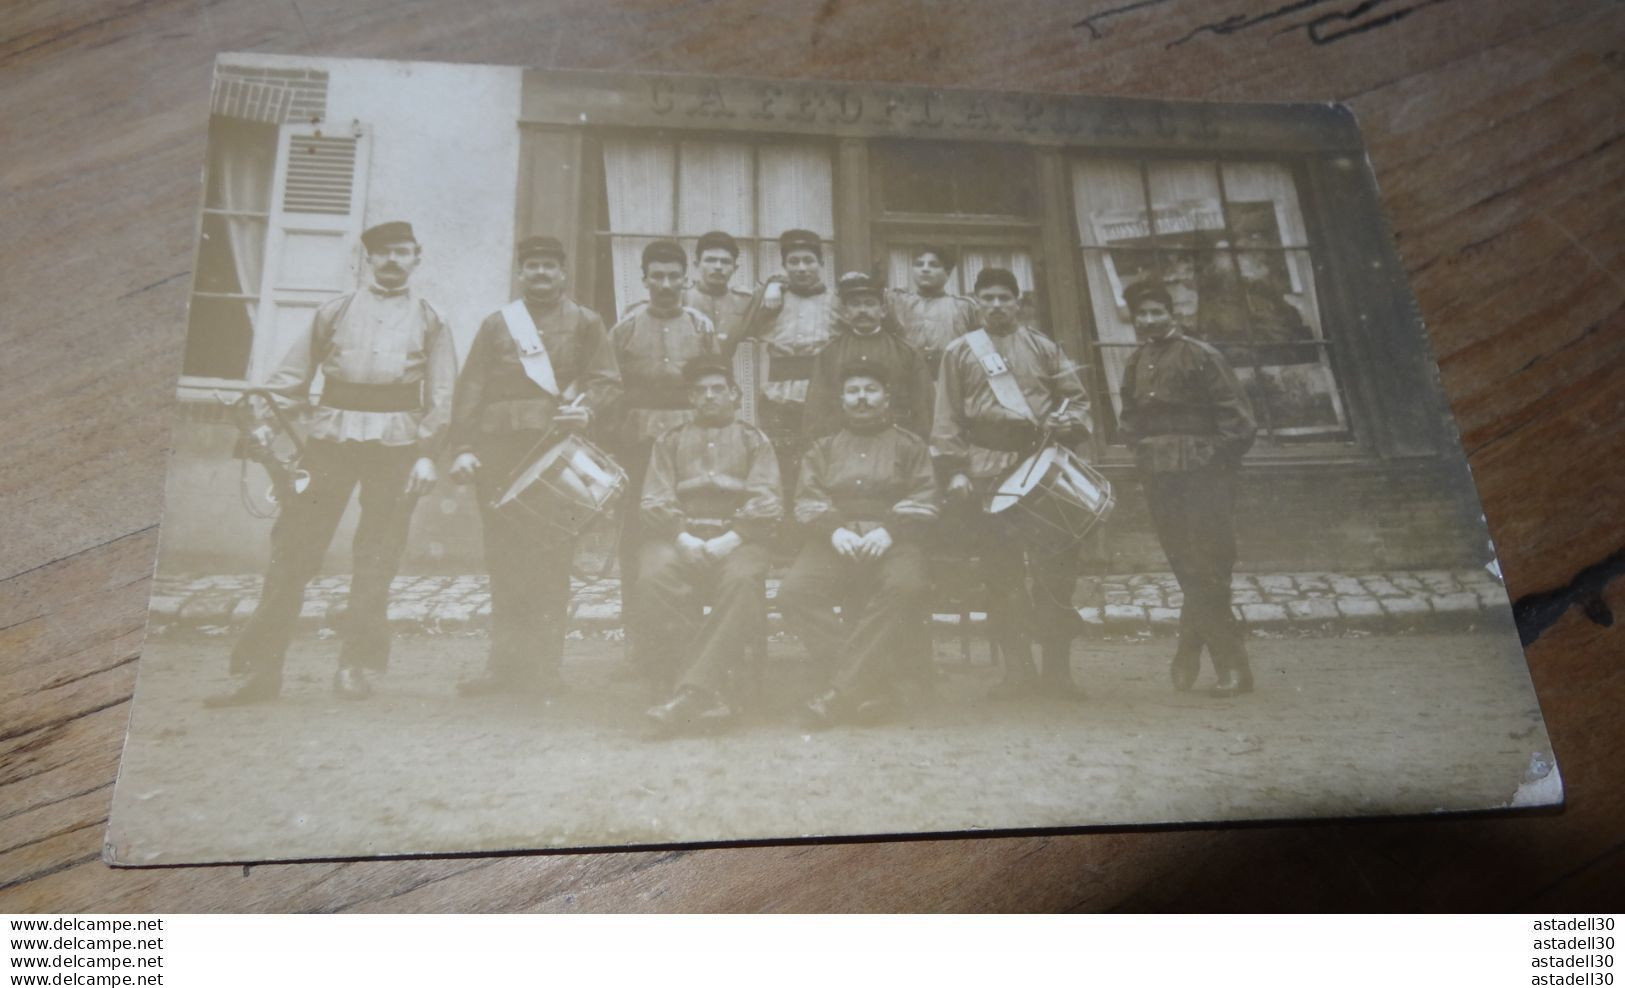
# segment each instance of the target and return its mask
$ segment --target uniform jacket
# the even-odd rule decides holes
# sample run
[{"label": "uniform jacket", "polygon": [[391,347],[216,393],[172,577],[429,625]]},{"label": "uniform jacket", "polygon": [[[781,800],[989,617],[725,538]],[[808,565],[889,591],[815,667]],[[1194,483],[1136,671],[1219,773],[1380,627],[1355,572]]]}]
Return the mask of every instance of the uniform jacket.
[{"label": "uniform jacket", "polygon": [[796,521],[825,539],[842,526],[864,535],[875,527],[884,527],[896,538],[919,538],[939,513],[939,497],[929,452],[923,439],[891,423],[863,432],[845,428],[815,441],[804,455],[794,509]]},{"label": "uniform jacket", "polygon": [[719,353],[717,335],[711,320],[696,310],[681,308],[671,316],[658,316],[645,305],[634,310],[609,331],[610,343],[620,373],[623,393],[620,442],[622,449],[632,449],[650,441],[668,429],[693,419],[682,375],[683,364],[696,356]]},{"label": "uniform jacket", "polygon": [[[453,407],[451,446],[456,453],[472,450],[479,435],[548,430],[558,408],[571,399],[550,395],[526,376],[517,347],[499,310],[485,319],[476,334],[458,379]],[[600,316],[565,297],[551,312],[526,302],[554,369],[555,381],[571,396],[582,394],[582,403],[595,419],[612,413],[621,393],[620,375]]]},{"label": "uniform jacket", "polygon": [[925,296],[912,291],[889,290],[885,296],[893,316],[902,329],[903,338],[921,352],[932,374],[936,374],[942,355],[950,342],[981,325],[980,307],[969,297],[943,293],[933,296]]},{"label": "uniform jacket", "polygon": [[777,459],[770,441],[758,428],[735,419],[725,425],[711,426],[695,421],[670,429],[654,441],[641,498],[642,522],[652,537],[673,539],[691,523],[702,520],[730,525],[746,541],[766,540],[783,516],[783,498]]},{"label": "uniform jacket", "polygon": [[1123,439],[1135,448],[1138,466],[1147,473],[1182,472],[1212,464],[1233,467],[1254,442],[1256,424],[1248,397],[1223,356],[1211,345],[1176,332],[1161,340],[1144,343],[1128,357],[1122,379],[1119,424]]},{"label": "uniform jacket", "polygon": [[[936,388],[936,404],[931,439],[931,452],[946,476],[963,471],[974,481],[1001,480],[1022,458],[1036,449],[1041,437],[1040,428],[998,402],[982,366],[963,336],[948,344]],[[989,334],[995,349],[1012,371],[1036,419],[1040,421],[1064,401],[1068,402],[1065,418],[1069,434],[1056,439],[1070,445],[1089,435],[1089,400],[1071,360],[1052,340],[1020,325],[1005,335]]]},{"label": "uniform jacket", "polygon": [[307,399],[317,370],[326,381],[366,386],[418,385],[420,408],[408,411],[362,411],[318,405],[309,411],[307,438],[334,441],[370,441],[390,445],[418,445],[424,455],[435,456],[445,437],[452,412],[453,394],[457,373],[455,350],[447,323],[433,307],[410,289],[391,291],[372,287],[330,300],[317,309],[307,336],[296,342],[263,385],[268,390],[299,400]]},{"label": "uniform jacket", "polygon": [[920,437],[930,435],[934,394],[930,374],[920,353],[890,328],[883,327],[867,337],[848,329],[841,330],[818,354],[808,386],[804,424],[806,435],[813,438],[832,433],[842,426],[840,372],[848,363],[873,362],[884,367],[890,382],[888,389],[893,420]]}]

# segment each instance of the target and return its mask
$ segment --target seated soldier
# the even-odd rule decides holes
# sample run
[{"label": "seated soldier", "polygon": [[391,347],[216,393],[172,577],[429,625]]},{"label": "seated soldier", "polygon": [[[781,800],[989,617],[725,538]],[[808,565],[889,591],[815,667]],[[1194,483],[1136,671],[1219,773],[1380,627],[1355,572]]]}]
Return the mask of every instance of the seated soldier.
[{"label": "seated soldier", "polygon": [[[841,430],[815,441],[803,458],[794,516],[809,534],[779,591],[780,606],[822,670],[833,672],[828,688],[806,704],[812,726],[828,726],[842,720],[879,714],[902,668],[916,652],[923,636],[930,588],[922,537],[939,510],[931,457],[924,441],[890,421],[887,375],[883,365],[853,361],[840,372],[843,422]],[[832,611],[838,603],[843,611],[839,621]]]},{"label": "seated soldier", "polygon": [[[726,721],[732,714],[722,694],[726,678],[740,663],[748,643],[763,633],[765,622],[765,579],[769,561],[768,539],[784,513],[778,466],[772,444],[758,428],[734,419],[740,395],[728,362],[717,356],[699,356],[685,363],[683,374],[696,417],[691,422],[669,429],[654,442],[640,505],[645,539],[640,553],[638,590],[632,599],[636,631],[642,641],[665,643],[654,656],[656,688],[677,686],[671,698],[646,712],[662,734]],[[702,619],[701,604],[709,598],[712,613]]]}]

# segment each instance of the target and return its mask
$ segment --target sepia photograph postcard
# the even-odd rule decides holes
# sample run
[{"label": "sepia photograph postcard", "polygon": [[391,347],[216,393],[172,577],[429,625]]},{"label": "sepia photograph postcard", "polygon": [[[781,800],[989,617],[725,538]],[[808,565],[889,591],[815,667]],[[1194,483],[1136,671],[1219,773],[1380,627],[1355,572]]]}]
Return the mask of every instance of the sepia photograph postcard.
[{"label": "sepia photograph postcard", "polygon": [[193,264],[153,599],[103,856],[135,866],[1453,813],[1561,805],[1564,792],[1476,492],[1352,112],[1340,104],[1201,102],[226,53],[195,110],[209,116]]}]

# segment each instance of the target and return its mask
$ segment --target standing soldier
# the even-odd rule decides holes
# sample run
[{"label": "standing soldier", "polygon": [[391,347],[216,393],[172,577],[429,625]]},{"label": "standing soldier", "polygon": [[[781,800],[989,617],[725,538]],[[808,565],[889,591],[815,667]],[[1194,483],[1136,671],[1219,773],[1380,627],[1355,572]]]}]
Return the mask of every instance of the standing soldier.
[{"label": "standing soldier", "polygon": [[547,438],[584,430],[595,420],[611,412],[621,393],[619,374],[601,317],[566,297],[566,253],[557,238],[541,236],[524,239],[517,247],[516,262],[523,295],[486,318],[478,329],[457,384],[450,441],[456,456],[450,471],[454,481],[475,483],[481,514],[491,592],[491,644],[486,674],[458,684],[458,692],[466,696],[506,693],[552,693],[563,687],[560,673],[573,544],[542,545],[531,532],[491,508],[523,461]]},{"label": "standing soldier", "polygon": [[981,325],[981,313],[974,299],[945,292],[947,281],[957,264],[957,256],[947,247],[927,245],[916,248],[912,257],[913,291],[888,290],[887,300],[905,339],[922,354],[933,377],[937,375],[943,353],[949,343]]},{"label": "standing soldier", "polygon": [[[635,592],[637,558],[641,539],[638,534],[639,498],[654,439],[669,429],[692,420],[693,416],[681,370],[693,357],[718,354],[717,333],[708,317],[682,304],[688,256],[676,241],[658,239],[645,247],[642,256],[643,281],[649,294],[648,305],[638,307],[610,331],[610,343],[622,378],[624,413],[616,445],[630,484],[619,542],[623,612],[632,611],[631,595]],[[635,666],[644,668],[646,660],[634,634],[628,637]]]},{"label": "standing soldier", "polygon": [[734,237],[723,231],[710,231],[700,236],[697,243],[695,260],[700,276],[699,280],[684,293],[683,304],[705,315],[715,327],[718,345],[723,355],[730,356],[746,332],[746,319],[752,303],[752,293],[730,287],[731,280],[738,267],[739,246]]},{"label": "standing soldier", "polygon": [[823,244],[815,232],[792,228],[779,237],[784,276],[776,276],[765,286],[761,317],[749,329],[758,330],[765,345],[766,366],[757,422],[772,441],[786,482],[792,481],[804,446],[804,404],[816,354],[834,335],[835,303],[823,280]]},{"label": "standing soldier", "polygon": [[844,384],[840,377],[848,364],[868,364],[880,367],[890,385],[886,388],[891,420],[923,439],[929,436],[934,392],[929,371],[916,348],[903,340],[890,322],[879,285],[868,274],[852,271],[840,277],[837,288],[840,303],[838,333],[817,355],[807,393],[805,435],[812,440],[839,430],[844,418]]},{"label": "standing soldier", "polygon": [[407,286],[422,256],[410,224],[390,221],[370,228],[361,235],[370,277],[367,288],[332,300],[318,308],[307,333],[298,339],[264,387],[293,400],[306,401],[316,372],[325,377],[320,400],[312,411],[300,468],[309,475],[308,487],[286,499],[271,534],[272,550],[258,606],[232,651],[232,669],[249,673],[247,681],[233,692],[207,701],[215,707],[271,700],[279,694],[283,664],[309,581],[315,576],[353,491],[360,489],[361,517],[354,536],[354,566],[335,687],[341,698],[362,699],[372,692],[365,670],[384,670],[390,649],[387,615],[388,589],[398,569],[416,502],[438,479],[434,461],[447,427],[457,369],[450,331],[436,310]]},{"label": "standing soldier", "polygon": [[[991,695],[999,699],[1029,694],[1040,686],[1033,675],[1031,641],[1036,636],[1042,655],[1042,686],[1048,692],[1081,696],[1070,675],[1070,646],[1078,621],[1070,602],[1076,578],[1076,545],[1026,545],[1019,534],[984,510],[989,496],[1025,457],[1037,450],[1045,436],[1062,445],[1074,445],[1088,437],[1088,399],[1069,358],[1053,341],[1017,324],[1019,286],[1013,274],[1004,268],[983,268],[974,286],[986,327],[953,340],[946,349],[937,386],[931,449],[950,497],[967,515],[967,532],[981,561],[982,574],[989,596],[989,618],[1004,659],[1004,678]],[[1026,577],[1030,571],[1034,587],[1029,596]]]},{"label": "standing soldier", "polygon": [[803,460],[794,512],[809,535],[781,586],[778,601],[820,670],[829,676],[828,688],[808,702],[807,713],[814,726],[827,726],[885,705],[892,686],[924,642],[930,583],[922,540],[938,512],[936,484],[930,454],[923,440],[890,422],[886,365],[856,360],[839,371],[843,420],[839,431],[814,441]]},{"label": "standing soldier", "polygon": [[1254,684],[1242,635],[1231,608],[1231,581],[1236,555],[1234,524],[1235,479],[1239,462],[1254,440],[1256,427],[1248,398],[1217,348],[1182,334],[1175,324],[1170,294],[1159,281],[1140,281],[1125,288],[1124,295],[1140,345],[1128,358],[1122,380],[1121,433],[1133,448],[1157,535],[1183,593],[1177,649],[1169,671],[1176,690],[1189,690],[1199,676],[1203,646],[1208,649],[1218,680],[1210,695],[1226,697],[1250,691]]},{"label": "standing soldier", "polygon": [[[638,631],[645,641],[660,642],[671,666],[656,682],[677,688],[667,701],[649,709],[647,715],[664,734],[728,719],[732,714],[722,694],[728,674],[740,665],[748,642],[764,633],[766,573],[769,561],[768,540],[784,512],[775,451],[762,431],[734,417],[739,394],[727,361],[707,355],[690,361],[683,369],[695,415],[693,421],[664,433],[654,444],[641,502],[646,536],[639,562],[640,584],[636,596]],[[708,595],[712,613],[701,619],[701,604]]]}]

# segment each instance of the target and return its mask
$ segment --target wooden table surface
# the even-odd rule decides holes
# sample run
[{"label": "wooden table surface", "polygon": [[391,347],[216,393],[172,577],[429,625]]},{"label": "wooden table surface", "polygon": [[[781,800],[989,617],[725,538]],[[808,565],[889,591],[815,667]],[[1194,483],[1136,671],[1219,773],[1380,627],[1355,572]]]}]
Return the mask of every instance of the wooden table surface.
[{"label": "wooden table surface", "polygon": [[[271,910],[1520,910],[1620,908],[1625,880],[1625,631],[1611,621],[1624,602],[1625,522],[1625,3],[1596,0],[1222,0],[1016,2],[773,0],[408,3],[389,0],[45,0],[7,4],[0,33],[0,144],[4,149],[0,291],[0,773],[0,912]],[[142,641],[181,350],[212,57],[236,50],[598,68],[693,71],[1169,97],[1346,100],[1357,110],[1479,485],[1511,593],[1545,628],[1527,654],[1569,795],[1562,812],[1413,820],[1219,827],[621,852],[133,870],[107,868],[99,854]]]}]

